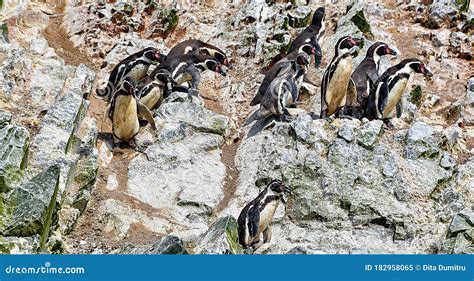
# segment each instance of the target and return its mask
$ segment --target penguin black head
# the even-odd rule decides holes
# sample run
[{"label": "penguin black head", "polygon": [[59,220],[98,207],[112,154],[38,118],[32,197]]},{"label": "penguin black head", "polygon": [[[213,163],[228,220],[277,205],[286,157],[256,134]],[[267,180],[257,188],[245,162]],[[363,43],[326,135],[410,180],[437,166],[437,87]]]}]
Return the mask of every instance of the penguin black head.
[{"label": "penguin black head", "polygon": [[296,63],[299,65],[304,66],[309,64],[309,55],[306,54],[306,53],[302,53],[298,55],[296,59]]},{"label": "penguin black head", "polygon": [[303,52],[309,55],[312,55],[316,53],[316,48],[314,47],[310,44],[304,44],[300,46],[299,49],[298,53],[302,53]]},{"label": "penguin black head", "polygon": [[325,8],[323,7],[319,7],[315,12],[313,16],[311,25],[314,26],[322,26],[323,20],[324,22],[325,14]]},{"label": "penguin black head", "polygon": [[160,69],[153,73],[153,77],[152,77],[154,80],[162,82],[166,86],[168,90],[171,90],[172,86],[176,85],[176,81],[173,79],[172,74],[171,72],[166,69]]},{"label": "penguin black head", "polygon": [[350,36],[346,36],[341,38],[340,38],[337,43],[335,48],[336,56],[345,50],[349,51],[352,47],[356,46],[360,46],[364,39],[354,38]]},{"label": "penguin black head", "polygon": [[222,53],[217,51],[217,52],[214,53],[214,56],[218,62],[227,67],[230,67],[231,65],[230,61],[225,54]]},{"label": "penguin black head", "polygon": [[208,59],[205,62],[207,69],[211,70],[220,74],[226,77],[227,73],[220,63],[214,60]]},{"label": "penguin black head", "polygon": [[426,68],[425,64],[418,59],[413,59],[406,59],[399,63],[403,67],[409,66],[414,72],[423,74],[426,77],[431,77],[434,75]]},{"label": "penguin black head", "polygon": [[135,93],[135,88],[136,84],[134,80],[132,78],[128,77],[124,79],[121,86],[122,94],[125,95],[134,95]]},{"label": "penguin black head", "polygon": [[387,44],[383,42],[377,42],[370,46],[367,52],[368,55],[372,54],[377,54],[378,56],[391,55],[397,55],[397,52],[393,49]]},{"label": "penguin black head", "polygon": [[166,59],[166,55],[163,54],[159,52],[156,48],[150,47],[144,50],[143,56],[152,61],[157,61],[161,63],[162,62]]},{"label": "penguin black head", "polygon": [[272,180],[268,186],[274,193],[279,194],[287,193],[291,194],[291,189],[285,185],[282,181],[278,180]]}]

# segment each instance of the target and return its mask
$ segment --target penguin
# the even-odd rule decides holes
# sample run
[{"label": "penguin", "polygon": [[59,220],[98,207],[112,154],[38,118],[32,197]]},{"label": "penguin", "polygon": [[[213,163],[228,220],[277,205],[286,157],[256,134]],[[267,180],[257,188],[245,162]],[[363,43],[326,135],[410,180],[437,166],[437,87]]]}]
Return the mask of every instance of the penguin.
[{"label": "penguin", "polygon": [[[369,77],[370,87],[371,89],[364,115],[368,120],[378,119],[382,119],[388,128],[392,128],[393,126],[391,122],[392,114],[395,108],[399,103],[410,77],[413,72],[422,74],[428,78],[434,76],[419,59],[411,58],[403,60],[398,64],[388,69],[374,82]],[[401,110],[398,110],[398,118],[401,114]]]},{"label": "penguin", "polygon": [[260,246],[260,237],[263,233],[263,243],[268,243],[271,239],[271,223],[276,210],[280,201],[284,201],[283,197],[285,193],[291,194],[291,189],[285,185],[281,180],[273,180],[258,196],[243,208],[237,220],[238,226],[238,241],[244,249],[254,249],[254,250]]},{"label": "penguin", "polygon": [[361,44],[362,39],[354,38],[346,36],[339,39],[335,47],[335,55],[331,62],[324,73],[321,85],[321,118],[326,118],[344,107],[346,103],[346,95],[349,82],[352,71],[352,55],[350,49]]},{"label": "penguin", "polygon": [[315,57],[315,67],[318,68],[322,61],[322,53],[321,49],[320,44],[321,39],[325,32],[325,7],[319,7],[315,12],[313,16],[311,24],[304,29],[293,41],[290,46],[288,53],[292,53],[294,50],[298,49],[301,45],[309,43],[316,48]]},{"label": "penguin", "polygon": [[157,49],[152,47],[148,47],[140,51],[129,56],[116,65],[110,74],[109,79],[107,85],[105,89],[97,89],[96,92],[97,95],[104,98],[109,102],[112,98],[112,94],[117,90],[124,78],[130,77],[137,81],[145,77],[148,71],[150,64],[158,62],[161,63],[166,59],[166,55],[160,53]]},{"label": "penguin", "polygon": [[162,100],[166,97],[167,93],[171,92],[172,88],[176,83],[173,79],[172,75],[169,71],[165,69],[161,69],[161,70],[154,72],[154,76],[148,75],[136,83],[136,95],[140,102],[142,104],[151,110],[155,109],[161,104]]},{"label": "penguin", "polygon": [[283,75],[276,77],[270,84],[267,89],[265,94],[262,99],[260,104],[260,108],[253,113],[245,122],[244,126],[248,125],[254,121],[273,115],[276,115],[281,121],[289,121],[290,114],[287,108],[292,105],[296,105],[298,98],[300,88],[307,70],[307,66],[309,63],[309,57],[305,52],[298,55],[295,61],[291,61],[291,70],[289,70]]},{"label": "penguin", "polygon": [[196,39],[190,39],[179,43],[176,45],[169,51],[167,56],[170,58],[174,58],[188,54],[201,55],[209,55],[215,58],[218,62],[227,67],[231,67],[230,61],[225,53],[220,49],[212,45]]},{"label": "penguin", "polygon": [[250,104],[252,107],[260,103],[267,89],[270,84],[277,76],[285,74],[287,71],[291,70],[292,61],[296,59],[299,54],[304,52],[310,56],[316,53],[316,49],[310,44],[303,44],[297,49],[279,61],[270,68],[267,72],[258,90],[256,96],[252,100]]},{"label": "penguin", "polygon": [[347,94],[346,109],[348,115],[361,120],[363,116],[370,90],[369,85],[368,77],[375,81],[378,78],[380,58],[385,55],[397,55],[397,52],[387,44],[382,42],[376,42],[368,48],[365,58],[362,61],[352,74],[350,80]]},{"label": "penguin", "polygon": [[190,81],[191,87],[189,91],[194,94],[197,94],[197,88],[200,81],[200,72],[207,70],[211,70],[224,76],[228,75],[226,71],[222,66],[213,56],[207,55],[197,55],[192,54],[176,57],[171,57],[163,63],[160,64],[150,75],[155,76],[159,72],[165,70],[169,71],[177,85],[183,84]]},{"label": "penguin", "polygon": [[114,139],[114,143],[125,142],[129,142],[135,137],[140,128],[138,115],[143,116],[151,125],[153,130],[157,130],[151,111],[139,102],[136,96],[135,83],[133,79],[127,76],[122,82],[119,89],[114,94],[110,104],[107,108],[107,115],[112,122],[112,131]]}]

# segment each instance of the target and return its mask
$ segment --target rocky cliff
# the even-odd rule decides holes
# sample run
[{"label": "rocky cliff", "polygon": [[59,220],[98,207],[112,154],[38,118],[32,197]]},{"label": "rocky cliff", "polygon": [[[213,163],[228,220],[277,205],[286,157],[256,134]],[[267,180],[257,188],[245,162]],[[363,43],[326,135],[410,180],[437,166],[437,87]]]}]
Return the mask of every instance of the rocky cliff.
[{"label": "rocky cliff", "polygon": [[[243,253],[236,240],[236,219],[241,209],[257,195],[268,178],[281,178],[294,190],[286,205],[280,205],[274,220],[272,241],[258,249],[260,253],[473,253],[474,221],[474,79],[472,75],[472,44],[473,12],[463,5],[444,1],[422,4],[398,4],[394,1],[365,4],[361,1],[340,1],[327,5],[327,30],[322,42],[323,62],[321,69],[311,68],[309,79],[318,87],[309,87],[304,91],[298,116],[290,123],[277,123],[264,130],[243,127],[243,120],[254,110],[248,105],[263,78],[264,69],[287,49],[289,43],[307,24],[318,4],[311,1],[254,1],[224,5],[207,0],[199,5],[145,3],[129,4],[124,1],[70,1],[60,4],[27,2],[3,7],[0,65],[0,250],[4,253]],[[197,38],[218,46],[231,56],[234,66],[225,79],[206,72],[199,89],[199,99],[179,92],[171,94],[155,112],[158,132],[144,126],[136,139],[136,147],[110,148],[110,123],[103,119],[106,103],[91,94],[105,83],[113,66],[123,58],[145,47],[152,46],[166,52],[177,43],[187,38]],[[381,121],[339,119],[313,120],[308,113],[320,111],[319,86],[324,69],[332,57],[335,41],[345,35],[364,37],[365,43],[354,63],[359,63],[369,45],[376,41],[384,41],[397,49],[399,54],[395,61],[410,57],[420,58],[435,75],[431,82],[415,75],[404,96],[404,114],[394,121],[395,129],[386,129]],[[395,62],[383,58],[381,72]]]}]

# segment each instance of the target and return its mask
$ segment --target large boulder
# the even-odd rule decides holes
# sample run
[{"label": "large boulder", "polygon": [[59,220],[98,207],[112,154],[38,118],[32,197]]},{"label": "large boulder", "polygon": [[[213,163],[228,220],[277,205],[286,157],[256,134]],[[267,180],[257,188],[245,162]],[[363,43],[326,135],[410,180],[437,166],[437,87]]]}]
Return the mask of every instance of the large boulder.
[{"label": "large boulder", "polygon": [[183,242],[180,238],[170,235],[165,237],[159,241],[155,243],[146,245],[138,245],[130,244],[123,247],[118,252],[122,254],[188,254]]},{"label": "large boulder", "polygon": [[57,211],[56,198],[58,194],[60,167],[55,165],[38,174],[29,181],[16,187],[9,193],[2,198],[2,202],[0,210],[2,213],[0,224],[0,234],[4,236],[13,236],[26,237],[38,234],[41,235],[41,244],[43,245],[49,235],[50,229],[53,224],[53,219],[56,215]]},{"label": "large boulder", "polygon": [[242,249],[237,239],[237,222],[235,218],[231,216],[226,216],[219,219],[210,226],[208,231],[202,235],[198,241],[194,251],[198,254],[242,254]]},{"label": "large boulder", "polygon": [[5,192],[11,189],[11,185],[22,177],[23,171],[25,169],[28,155],[29,145],[29,132],[24,128],[17,125],[7,125],[3,127],[0,127],[0,193]]}]

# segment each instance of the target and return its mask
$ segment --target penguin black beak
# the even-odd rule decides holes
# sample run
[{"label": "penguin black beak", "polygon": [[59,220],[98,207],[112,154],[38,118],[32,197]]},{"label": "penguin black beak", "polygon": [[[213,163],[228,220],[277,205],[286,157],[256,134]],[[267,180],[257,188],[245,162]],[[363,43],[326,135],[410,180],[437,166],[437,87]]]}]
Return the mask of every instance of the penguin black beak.
[{"label": "penguin black beak", "polygon": [[289,193],[287,194],[292,195],[292,192],[290,188],[286,186],[285,187],[284,192]]},{"label": "penguin black beak", "polygon": [[354,44],[354,46],[362,47],[360,46],[362,45],[364,41],[363,38],[353,38]]},{"label": "penguin black beak", "polygon": [[425,77],[429,78],[433,77],[432,71],[431,73],[428,69],[425,68],[424,71],[424,73],[423,73]]},{"label": "penguin black beak", "polygon": [[396,56],[397,54],[397,53],[394,49],[388,48],[388,52],[386,52],[390,55]]},{"label": "penguin black beak", "polygon": [[222,67],[218,67],[217,72],[223,76],[227,76],[227,74],[226,70]]}]

